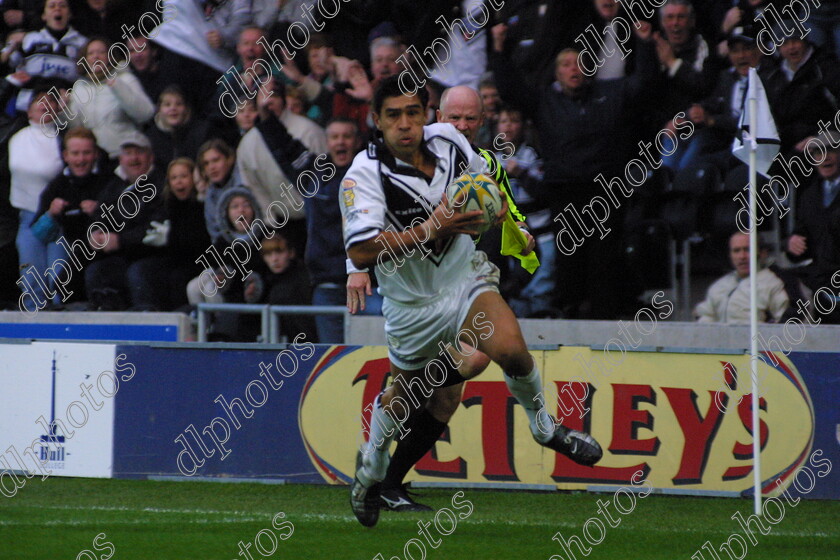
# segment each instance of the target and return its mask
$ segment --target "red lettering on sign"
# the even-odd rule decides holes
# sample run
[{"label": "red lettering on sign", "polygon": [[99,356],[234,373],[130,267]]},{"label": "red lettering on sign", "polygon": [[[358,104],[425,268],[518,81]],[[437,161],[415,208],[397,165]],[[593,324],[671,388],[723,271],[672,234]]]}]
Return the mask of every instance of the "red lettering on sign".
[{"label": "red lettering on sign", "polygon": [[390,362],[388,358],[382,358],[365,362],[353,380],[351,385],[364,381],[365,383],[363,392],[362,409],[362,420],[364,428],[364,433],[365,441],[367,441],[369,436],[369,429],[372,409],[372,405],[376,397],[386,386],[388,377],[390,374]]},{"label": "red lettering on sign", "polygon": [[[426,476],[430,476],[461,479],[465,479],[467,471],[467,462],[460,457],[449,461],[439,461],[437,455],[435,446],[419,461],[415,464],[415,471],[419,474]],[[438,441],[450,442],[450,429],[448,425]]]},{"label": "red lettering on sign", "polygon": [[[598,466],[590,467],[579,465],[568,458],[555,452],[555,466],[551,477],[557,482],[580,482],[629,483],[632,475],[641,468],[645,478],[651,469],[645,462],[629,467],[608,467]],[[563,415],[563,409],[588,410],[592,408],[592,399],[596,389],[589,384],[586,391],[574,391],[575,395],[581,396],[586,393],[585,402],[574,403],[574,406],[568,407],[566,402],[558,402],[557,418],[562,419],[563,425],[576,430],[590,431],[590,414],[582,416],[579,414]],[[563,391],[563,386],[568,386],[569,382],[555,381],[558,395],[569,394],[569,390]],[[600,434],[595,434],[596,439]]]},{"label": "red lettering on sign", "polygon": [[[749,434],[754,436],[751,407],[752,407],[752,394],[748,394],[741,401],[738,406],[738,415],[744,427]],[[733,447],[732,452],[733,457],[741,460],[753,458],[753,453],[752,440],[748,443],[742,443],[737,440]],[[752,465],[742,465],[728,468],[724,473],[723,480],[733,480],[745,477],[751,473],[753,469]],[[769,437],[769,428],[764,420],[759,419],[760,433],[760,449],[762,450],[766,447]],[[759,401],[759,409],[767,412],[767,403],[766,399],[762,397]]]},{"label": "red lettering on sign", "polygon": [[482,406],[481,438],[485,468],[482,475],[489,480],[520,481],[514,469],[513,446],[513,408],[516,402],[504,382],[487,382],[473,381],[466,384],[462,399],[465,408],[478,404]]},{"label": "red lettering on sign", "polygon": [[722,411],[716,404],[716,398],[723,404],[722,410],[726,410],[725,406],[728,401],[728,396],[714,391],[708,391],[711,397],[706,415],[702,416],[697,407],[697,394],[691,389],[667,387],[662,388],[669,400],[684,436],[684,444],[682,456],[678,472],[672,480],[674,485],[696,484],[702,482],[702,478],[715,436],[722,422],[724,416]]},{"label": "red lettering on sign", "polygon": [[643,402],[656,405],[656,393],[650,385],[626,384],[612,384],[614,397],[613,412],[613,429],[612,440],[609,447],[609,451],[614,454],[656,455],[660,445],[660,441],[658,437],[643,439],[637,439],[639,428],[653,430],[654,420],[650,412],[646,410],[639,410],[638,405]]}]

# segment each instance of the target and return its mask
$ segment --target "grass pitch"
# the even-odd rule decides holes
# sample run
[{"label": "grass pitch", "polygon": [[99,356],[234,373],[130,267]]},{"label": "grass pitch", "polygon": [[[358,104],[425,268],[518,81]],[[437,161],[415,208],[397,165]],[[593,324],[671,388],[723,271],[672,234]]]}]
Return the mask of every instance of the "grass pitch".
[{"label": "grass pitch", "polygon": [[[433,522],[428,530],[437,549],[425,544],[426,559],[539,560],[565,560],[569,557],[552,537],[559,531],[563,537],[581,536],[585,522],[592,517],[602,520],[607,533],[586,557],[573,547],[575,558],[636,560],[659,559],[690,559],[707,540],[717,549],[734,533],[744,534],[732,515],[739,510],[745,518],[751,515],[752,501],[651,495],[636,502],[636,508],[625,516],[608,507],[618,526],[612,528],[598,512],[597,500],[609,501],[613,495],[504,492],[465,490],[460,502],[469,501],[474,509],[468,517],[459,520],[452,534],[442,536],[434,529],[434,512],[421,514],[382,513],[379,524],[371,530],[359,526],[349,509],[347,487],[51,478],[45,481],[32,479],[12,498],[0,497],[0,560],[222,560],[269,557],[278,559],[313,560],[373,559],[380,553],[383,560],[421,560],[421,551],[417,544],[405,545],[412,538],[420,539],[418,523]],[[811,560],[840,558],[840,502],[802,500],[796,507],[787,506],[784,518],[766,535],[756,534],[758,545],[748,544],[747,559]],[[421,490],[420,500],[436,508],[448,508],[456,514],[467,512],[453,508],[454,489]],[[289,536],[288,525],[273,529],[271,520],[292,522],[295,531]],[[589,522],[590,538],[599,538],[597,523]],[[440,516],[441,527],[448,531],[453,523]],[[240,553],[239,542],[252,544],[245,553]],[[718,552],[721,560],[729,559],[727,552]],[[702,552],[704,560],[713,559],[706,550]],[[282,511],[286,518],[274,518]]]}]

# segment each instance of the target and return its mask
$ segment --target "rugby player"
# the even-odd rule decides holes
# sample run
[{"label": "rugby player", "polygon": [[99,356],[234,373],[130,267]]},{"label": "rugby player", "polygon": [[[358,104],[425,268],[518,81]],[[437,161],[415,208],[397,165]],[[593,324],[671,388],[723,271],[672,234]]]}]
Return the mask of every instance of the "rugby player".
[{"label": "rugby player", "polygon": [[[388,510],[400,512],[429,511],[433,508],[417,502],[409,495],[403,480],[412,466],[431,450],[444,432],[448,423],[460,404],[463,387],[463,381],[452,385],[436,388],[424,407],[409,419],[409,431],[398,443],[390,462],[385,479],[381,483],[380,499],[382,507]],[[436,113],[437,122],[450,123],[473,144],[484,119],[484,112],[481,95],[469,86],[455,86],[444,91],[440,99],[440,106]],[[472,146],[473,151],[477,151],[487,162],[491,170],[495,170],[493,177],[508,197],[509,211],[525,236],[526,246],[521,255],[528,255],[533,251],[535,243],[527,228],[524,217],[516,208],[506,173],[492,152]],[[348,307],[352,312],[365,306],[365,294],[370,292],[370,278],[363,272],[348,282]],[[489,357],[471,348],[462,358],[463,362],[458,368],[459,373],[466,377],[472,377],[482,372],[489,364]],[[501,243],[500,235],[486,235],[481,238],[482,246],[488,255],[499,254]]]},{"label": "rugby player", "polygon": [[[407,388],[435,380],[428,365],[439,357],[442,348],[446,348],[458,359],[452,343],[462,337],[477,344],[479,350],[502,368],[507,385],[528,416],[531,432],[536,441],[583,464],[593,465],[603,455],[599,445],[590,435],[558,425],[543,405],[538,367],[528,351],[515,317],[498,292],[498,270],[469,238],[483,222],[481,211],[458,213],[448,208],[444,194],[448,185],[464,171],[491,174],[486,160],[473,151],[467,139],[450,124],[440,123],[424,126],[427,94],[422,88],[414,95],[404,95],[396,77],[383,80],[373,97],[373,120],[382,137],[357,156],[343,180],[341,197],[345,247],[352,264],[359,269],[375,266],[383,303],[393,383],[376,398],[371,414],[368,443],[357,455],[357,468],[351,488],[351,507],[359,522],[368,527],[376,524],[379,515],[381,482],[385,477],[390,459],[388,450],[399,426],[393,408],[400,405],[404,419],[412,397]],[[503,207],[496,217],[499,225],[509,210],[503,194]],[[453,371],[448,371],[447,385],[464,381]]]}]

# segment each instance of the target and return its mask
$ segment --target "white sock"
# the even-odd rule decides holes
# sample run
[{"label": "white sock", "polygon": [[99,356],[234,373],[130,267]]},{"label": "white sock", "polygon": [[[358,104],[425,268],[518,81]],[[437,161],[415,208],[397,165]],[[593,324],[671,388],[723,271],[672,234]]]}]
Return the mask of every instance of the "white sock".
[{"label": "white sock", "polygon": [[370,449],[387,450],[395,437],[398,426],[397,422],[390,414],[386,413],[381,403],[382,392],[374,400],[371,414],[369,430],[369,438],[368,445]]},{"label": "white sock", "polygon": [[396,435],[398,426],[396,421],[390,414],[386,413],[381,404],[381,392],[375,400],[373,404],[369,429],[369,439],[363,449],[363,467],[357,475],[366,487],[375,482],[384,479],[390,459],[388,453],[390,445]]},{"label": "white sock", "polygon": [[554,431],[554,420],[545,408],[544,403],[545,399],[542,393],[541,378],[535,361],[532,371],[526,377],[512,377],[505,373],[504,378],[510,391],[525,411],[529,419],[532,434],[537,441],[544,443],[552,438]]}]

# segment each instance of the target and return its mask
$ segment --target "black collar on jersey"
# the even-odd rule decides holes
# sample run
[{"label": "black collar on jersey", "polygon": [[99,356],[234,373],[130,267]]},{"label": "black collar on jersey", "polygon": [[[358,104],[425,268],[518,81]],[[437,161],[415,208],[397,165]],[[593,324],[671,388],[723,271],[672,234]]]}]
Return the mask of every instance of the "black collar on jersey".
[{"label": "black collar on jersey", "polygon": [[[428,176],[416,167],[399,162],[391,152],[387,148],[381,138],[377,138],[369,143],[368,150],[369,157],[379,161],[393,171],[402,175],[410,176],[420,178],[430,184],[433,178]],[[434,159],[436,169],[440,164],[439,158],[427,147],[427,141],[424,137],[419,149],[426,155]]]},{"label": "black collar on jersey", "polygon": [[[411,177],[422,179],[428,186],[432,179],[412,166],[399,163],[383,144],[376,142],[371,142],[368,147],[368,157],[378,162],[379,174],[386,200],[387,210],[386,215],[396,228],[401,230],[409,227],[412,219],[419,216],[428,217],[436,205],[426,198],[425,193],[416,189],[404,178]],[[468,156],[450,139],[440,136],[434,136],[424,140],[422,148],[428,150],[436,159],[436,169],[440,169],[443,174],[447,171],[442,165],[442,160],[428,149],[427,143],[435,137],[449,144],[451,160],[448,181],[454,180],[468,165]],[[387,174],[383,169],[387,169]]]}]

